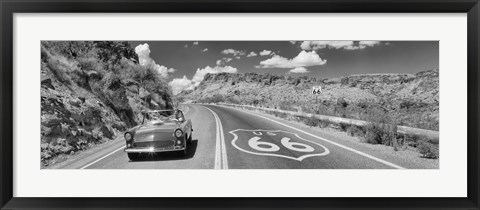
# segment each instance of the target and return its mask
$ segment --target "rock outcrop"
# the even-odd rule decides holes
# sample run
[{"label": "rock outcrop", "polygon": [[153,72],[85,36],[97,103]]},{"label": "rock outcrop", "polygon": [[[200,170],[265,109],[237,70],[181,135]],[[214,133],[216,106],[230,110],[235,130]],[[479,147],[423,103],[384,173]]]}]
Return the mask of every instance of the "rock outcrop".
[{"label": "rock outcrop", "polygon": [[[162,83],[159,78],[154,81],[150,78],[141,80],[134,76],[137,71],[147,71],[125,55],[132,53],[116,52],[102,48],[102,53],[112,53],[120,57],[116,66],[110,68],[106,65],[113,62],[110,60],[104,61],[91,54],[80,57],[81,53],[90,52],[96,53],[100,50],[98,46],[106,46],[92,43],[89,49],[84,42],[69,43],[77,47],[67,53],[62,52],[68,45],[62,42],[42,42],[41,85],[41,157],[42,167],[46,167],[54,161],[56,156],[73,154],[78,151],[85,150],[96,144],[117,138],[125,130],[138,124],[141,120],[141,110],[149,108],[154,109],[170,108],[172,104],[170,97],[171,90],[158,88],[162,86],[167,87],[167,83]],[[128,46],[121,46],[129,51]]]}]

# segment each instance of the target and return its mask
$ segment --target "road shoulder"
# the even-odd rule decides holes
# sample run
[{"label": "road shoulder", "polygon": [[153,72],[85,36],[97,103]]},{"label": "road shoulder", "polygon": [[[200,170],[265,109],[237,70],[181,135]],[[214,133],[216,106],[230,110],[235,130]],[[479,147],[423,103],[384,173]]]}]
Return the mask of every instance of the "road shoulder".
[{"label": "road shoulder", "polygon": [[[124,146],[125,143],[121,136],[114,140],[108,141],[90,148],[87,150],[79,152],[73,155],[68,155],[64,161],[56,163],[44,169],[79,169],[87,165],[108,154]],[[119,152],[124,152],[122,151],[116,151]]]}]

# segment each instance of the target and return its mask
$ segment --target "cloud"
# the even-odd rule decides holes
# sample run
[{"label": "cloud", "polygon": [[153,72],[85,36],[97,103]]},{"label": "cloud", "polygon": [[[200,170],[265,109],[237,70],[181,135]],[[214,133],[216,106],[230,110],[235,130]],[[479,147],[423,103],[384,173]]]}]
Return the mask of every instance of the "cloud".
[{"label": "cloud", "polygon": [[198,40],[197,42],[193,42],[193,45],[198,45],[199,44]]},{"label": "cloud", "polygon": [[189,80],[184,74],[183,78],[176,78],[174,79],[170,82],[168,84],[171,88],[174,95],[175,95],[183,91],[184,90],[193,90],[194,88],[194,87],[191,80]]},{"label": "cloud", "polygon": [[202,52],[207,52],[208,50],[208,48],[206,48],[201,51]]},{"label": "cloud", "polygon": [[184,48],[188,48],[188,44],[186,44],[185,43]]},{"label": "cloud", "polygon": [[233,58],[224,57],[221,59],[216,61],[217,66],[220,66],[225,64],[233,60]]},{"label": "cloud", "polygon": [[266,56],[272,54],[272,51],[268,50],[264,50],[259,53],[261,56]]},{"label": "cloud", "polygon": [[315,50],[327,48],[332,49],[337,49],[356,50],[363,49],[367,47],[372,47],[376,45],[379,45],[381,43],[378,41],[303,41],[300,46],[303,50]]},{"label": "cloud", "polygon": [[224,49],[221,53],[226,55],[231,54],[234,56],[242,56],[246,54],[246,53],[247,52],[238,50],[232,49]]},{"label": "cloud", "polygon": [[308,73],[309,71],[304,67],[296,67],[296,68],[289,70],[288,74],[289,73]]},{"label": "cloud", "polygon": [[169,73],[172,73],[176,71],[176,69],[166,67],[162,65],[157,65],[159,64],[155,65],[154,64],[154,68],[162,77],[167,78],[169,77]]},{"label": "cloud", "polygon": [[206,68],[201,69],[199,68],[191,80],[189,79],[184,75],[184,77],[182,78],[176,78],[172,80],[169,84],[171,87],[174,95],[178,94],[184,90],[193,90],[194,88],[199,86],[204,77],[207,73],[214,74],[225,72],[228,73],[237,73],[237,68],[229,66],[222,67],[220,66],[211,67],[209,66],[204,67]]},{"label": "cloud", "polygon": [[166,78],[170,75],[168,74],[176,71],[176,69],[166,67],[162,65],[156,64],[156,63],[150,56],[150,51],[149,46],[146,42],[145,44],[141,44],[136,47],[135,50],[139,58],[139,62],[141,66],[150,66],[156,70],[162,77]]},{"label": "cloud", "polygon": [[251,52],[245,57],[254,57],[258,55],[258,54],[252,51],[253,52]]},{"label": "cloud", "polygon": [[299,41],[288,41],[292,44],[297,44],[295,43]]},{"label": "cloud", "polygon": [[292,59],[288,59],[284,57],[277,55],[275,55],[271,58],[260,62],[260,65],[256,67],[259,68],[293,68],[300,67],[317,66],[326,64],[327,61],[325,59],[321,59],[318,54],[314,51],[306,52],[308,51],[301,51],[296,57]]}]

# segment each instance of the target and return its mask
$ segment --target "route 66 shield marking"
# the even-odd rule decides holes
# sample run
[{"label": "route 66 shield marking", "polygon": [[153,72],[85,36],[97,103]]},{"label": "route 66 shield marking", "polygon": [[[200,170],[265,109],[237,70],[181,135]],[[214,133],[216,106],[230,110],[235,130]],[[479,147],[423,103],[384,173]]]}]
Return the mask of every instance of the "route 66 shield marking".
[{"label": "route 66 shield marking", "polygon": [[319,143],[302,138],[298,134],[280,130],[263,130],[259,129],[255,130],[238,129],[230,131],[230,132],[234,137],[231,143],[234,147],[243,152],[256,155],[279,157],[300,161],[304,160],[305,158],[317,156],[324,156],[330,153],[329,149]]}]

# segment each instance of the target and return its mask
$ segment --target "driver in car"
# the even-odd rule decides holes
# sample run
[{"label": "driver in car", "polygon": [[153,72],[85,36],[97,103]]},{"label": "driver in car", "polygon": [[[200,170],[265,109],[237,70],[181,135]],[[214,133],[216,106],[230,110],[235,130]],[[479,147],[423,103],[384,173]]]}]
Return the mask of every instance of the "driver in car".
[{"label": "driver in car", "polygon": [[175,119],[176,119],[181,122],[182,120],[183,122],[183,117],[182,113],[178,110],[176,110],[175,113]]}]

